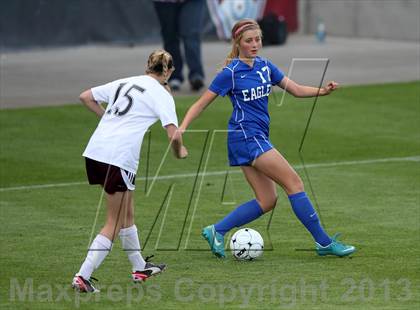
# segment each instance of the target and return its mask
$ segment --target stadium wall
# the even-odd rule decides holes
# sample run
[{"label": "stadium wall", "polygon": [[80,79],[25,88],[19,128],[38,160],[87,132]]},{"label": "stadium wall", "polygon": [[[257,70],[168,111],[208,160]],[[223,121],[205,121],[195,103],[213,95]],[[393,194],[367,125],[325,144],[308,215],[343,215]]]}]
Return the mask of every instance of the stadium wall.
[{"label": "stadium wall", "polygon": [[[0,14],[0,49],[21,49],[32,47],[64,46],[105,43],[124,44],[160,43],[160,27],[151,0],[2,0]],[[320,18],[325,23],[328,34],[340,36],[420,41],[420,0],[274,0],[268,0],[266,12],[270,10],[285,17],[290,32],[298,28],[300,33],[310,34],[315,32]],[[216,31],[206,8],[203,23],[203,39],[217,39]]]},{"label": "stadium wall", "polygon": [[[130,45],[135,44],[160,42],[160,27],[152,0],[1,0],[0,21],[0,49],[21,49],[37,47],[66,46],[103,43],[124,44]],[[297,19],[297,0],[280,1],[276,0],[266,0],[265,15],[271,12],[283,17],[288,25],[288,31],[296,31],[298,26]],[[211,20],[209,11],[206,4],[202,26],[202,35],[204,39],[217,39],[216,28]],[[211,0],[201,0],[206,3]]]},{"label": "stadium wall", "polygon": [[339,36],[372,38],[397,40],[420,41],[420,0],[308,0],[299,0],[298,9],[299,13],[300,27],[299,32],[306,34],[315,33],[320,19],[324,22],[328,34]]},{"label": "stadium wall", "polygon": [[[106,43],[127,44],[150,43],[160,42],[160,26],[151,0],[31,0],[2,0],[0,14],[0,49],[19,49],[31,47],[42,47],[80,45],[92,43]],[[215,29],[206,10],[203,23],[203,33],[208,37],[216,37]]]}]

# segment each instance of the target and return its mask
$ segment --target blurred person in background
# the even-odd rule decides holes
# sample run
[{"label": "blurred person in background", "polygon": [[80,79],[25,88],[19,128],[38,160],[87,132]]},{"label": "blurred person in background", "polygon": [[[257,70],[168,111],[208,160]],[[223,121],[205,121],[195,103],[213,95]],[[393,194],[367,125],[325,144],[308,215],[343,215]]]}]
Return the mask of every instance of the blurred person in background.
[{"label": "blurred person in background", "polygon": [[[169,85],[173,91],[178,91],[184,81],[183,66],[185,61],[189,69],[188,78],[192,91],[197,91],[204,86],[204,73],[201,54],[201,25],[205,3],[205,0],[154,0],[154,5],[161,27],[161,33],[164,45],[164,49],[172,55],[175,68],[174,72],[169,80]],[[181,50],[181,40],[183,44],[183,53]]]}]

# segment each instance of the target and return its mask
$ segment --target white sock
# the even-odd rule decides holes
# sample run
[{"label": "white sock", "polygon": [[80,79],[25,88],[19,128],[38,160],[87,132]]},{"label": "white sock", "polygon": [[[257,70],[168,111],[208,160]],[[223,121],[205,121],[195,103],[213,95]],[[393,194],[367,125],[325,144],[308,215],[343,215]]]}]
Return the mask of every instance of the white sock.
[{"label": "white sock", "polygon": [[112,247],[112,243],[109,239],[102,235],[98,234],[93,241],[88,251],[86,258],[79,271],[76,275],[81,276],[85,279],[89,279],[94,270],[98,268],[110,251]]},{"label": "white sock", "polygon": [[123,249],[125,250],[132,265],[132,271],[139,271],[144,270],[146,263],[141,254],[140,244],[137,232],[137,228],[136,225],[129,226],[131,227],[120,229],[119,234]]}]

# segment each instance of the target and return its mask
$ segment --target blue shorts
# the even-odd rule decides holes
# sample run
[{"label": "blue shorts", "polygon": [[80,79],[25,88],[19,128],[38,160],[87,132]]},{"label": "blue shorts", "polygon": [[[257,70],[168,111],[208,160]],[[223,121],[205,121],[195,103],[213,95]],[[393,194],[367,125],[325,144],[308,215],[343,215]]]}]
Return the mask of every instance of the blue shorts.
[{"label": "blue shorts", "polygon": [[254,160],[262,154],[274,148],[268,138],[263,135],[256,135],[248,138],[243,137],[239,138],[238,135],[232,134],[228,136],[228,152],[229,162],[230,166],[247,166],[251,165]]}]

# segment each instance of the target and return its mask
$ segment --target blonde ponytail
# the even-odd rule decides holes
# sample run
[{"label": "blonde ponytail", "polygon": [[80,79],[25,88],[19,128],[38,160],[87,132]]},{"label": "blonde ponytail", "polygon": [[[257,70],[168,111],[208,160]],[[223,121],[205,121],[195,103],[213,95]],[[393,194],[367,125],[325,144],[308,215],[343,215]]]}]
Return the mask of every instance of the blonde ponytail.
[{"label": "blonde ponytail", "polygon": [[232,50],[231,51],[227,56],[224,63],[224,66],[226,66],[230,64],[235,57],[236,59],[239,55],[239,49],[236,43],[235,42],[232,46]]},{"label": "blonde ponytail", "polygon": [[148,60],[146,72],[147,74],[152,73],[159,75],[166,75],[173,67],[173,62],[172,57],[168,52],[164,50],[158,49],[151,53]]}]

